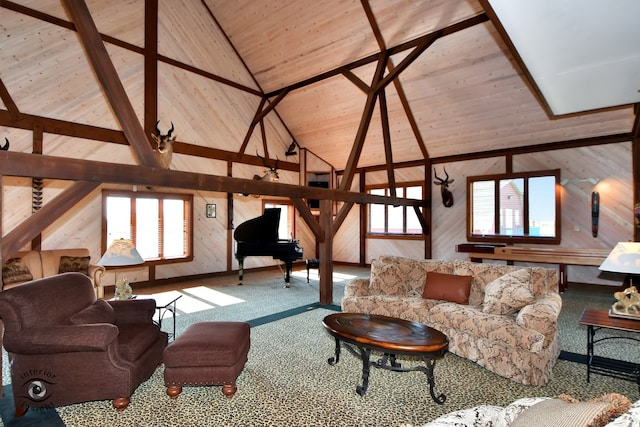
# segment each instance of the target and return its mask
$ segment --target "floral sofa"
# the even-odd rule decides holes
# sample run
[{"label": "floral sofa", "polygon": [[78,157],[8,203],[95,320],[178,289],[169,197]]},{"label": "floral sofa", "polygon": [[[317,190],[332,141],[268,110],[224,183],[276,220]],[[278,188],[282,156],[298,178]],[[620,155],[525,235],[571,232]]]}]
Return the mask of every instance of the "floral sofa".
[{"label": "floral sofa", "polygon": [[616,427],[636,427],[640,425],[640,400],[633,403],[626,397],[620,394],[612,393],[586,401],[578,401],[567,395],[561,395],[556,398],[542,397],[528,397],[519,399],[504,407],[488,405],[482,405],[448,413],[422,426],[423,427],[484,427],[488,426],[499,427],[533,426],[540,427],[548,426],[559,427],[569,426]]},{"label": "floral sofa", "polygon": [[455,261],[418,260],[384,255],[371,263],[371,277],[354,279],[346,284],[342,304],[342,311],[376,314],[402,318],[423,323],[444,333],[449,339],[449,352],[473,361],[495,373],[526,385],[544,385],[549,380],[560,352],[558,337],[558,318],[562,304],[558,289],[558,278],[556,270],[538,267],[525,267]]}]

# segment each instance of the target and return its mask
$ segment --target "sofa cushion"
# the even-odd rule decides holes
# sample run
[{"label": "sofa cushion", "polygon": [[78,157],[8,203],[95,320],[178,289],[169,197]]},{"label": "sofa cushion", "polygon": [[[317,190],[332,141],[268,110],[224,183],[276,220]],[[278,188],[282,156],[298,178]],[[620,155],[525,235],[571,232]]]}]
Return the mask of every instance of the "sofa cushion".
[{"label": "sofa cushion", "polygon": [[483,312],[487,313],[507,315],[515,313],[522,308],[534,302],[535,297],[530,289],[530,272],[524,268],[504,275],[488,284],[485,289],[484,304]]},{"label": "sofa cushion", "polygon": [[427,274],[425,287],[423,293],[423,298],[428,299],[433,299],[447,301],[465,305],[469,303],[469,297],[471,285],[473,278],[472,276],[462,276],[432,272]]},{"label": "sofa cushion", "polygon": [[29,269],[25,263],[21,258],[12,258],[3,263],[2,269],[2,279],[4,285],[21,282],[33,280],[33,276]]},{"label": "sofa cushion", "polygon": [[454,333],[459,335],[466,334],[496,342],[512,347],[526,350],[532,352],[538,352],[542,349],[545,337],[541,332],[518,326],[512,316],[489,314],[484,313],[480,309],[455,303],[444,302],[433,306],[424,322],[451,337]]},{"label": "sofa cushion", "polygon": [[407,285],[406,276],[403,272],[399,264],[395,263],[386,263],[377,259],[372,261],[371,266],[370,293],[375,294],[403,296],[407,295]]},{"label": "sofa cushion", "polygon": [[110,304],[106,300],[99,299],[88,307],[70,317],[70,323],[76,325],[83,324],[106,323],[115,324],[116,318],[114,310]]},{"label": "sofa cushion", "polygon": [[84,274],[88,276],[89,274],[90,256],[72,257],[74,256],[61,256],[58,269],[58,274],[69,272],[78,272]]},{"label": "sofa cushion", "polygon": [[562,395],[557,399],[547,399],[533,405],[516,417],[510,425],[512,427],[534,426],[539,427],[574,427],[581,426],[600,427],[604,426],[628,410],[631,406],[629,399],[619,394],[614,393],[583,402],[578,401],[566,395]]}]

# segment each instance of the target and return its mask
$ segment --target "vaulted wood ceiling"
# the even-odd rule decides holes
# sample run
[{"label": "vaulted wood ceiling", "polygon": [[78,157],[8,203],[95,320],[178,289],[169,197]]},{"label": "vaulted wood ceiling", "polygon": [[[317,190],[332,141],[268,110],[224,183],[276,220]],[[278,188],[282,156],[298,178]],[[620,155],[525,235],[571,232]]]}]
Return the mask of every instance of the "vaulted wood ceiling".
[{"label": "vaulted wood ceiling", "polygon": [[[448,158],[463,154],[613,135],[630,135],[636,119],[631,105],[553,118],[493,22],[494,18],[486,1],[466,0],[413,1],[409,0],[287,0],[159,0],[157,4],[157,53],[145,43],[145,13],[152,1],[124,0],[87,0],[88,7],[141,122],[145,115],[145,54],[153,53],[158,62],[157,116],[164,123],[175,122],[183,153],[196,153],[198,147],[215,150],[208,153],[233,153],[253,155],[255,151],[283,159],[287,146],[294,140],[337,170],[349,168],[350,154],[357,167],[385,164],[384,123],[388,122],[391,161],[395,162]],[[118,131],[122,130],[95,78],[71,24],[72,20],[60,0],[0,0],[0,79],[4,87],[0,101],[0,109]],[[383,90],[382,101],[371,97],[369,88],[384,52],[390,60],[382,64],[386,76],[421,45],[426,49]],[[276,107],[262,119],[264,138],[257,127],[250,133],[264,95]],[[10,136],[16,149],[30,153],[32,140],[11,134],[5,126],[0,137]],[[362,129],[368,97],[372,103],[370,127]],[[351,147],[364,134],[361,154],[355,158]],[[93,149],[88,156],[104,160],[104,150]],[[10,122],[5,113],[2,124]],[[297,163],[297,157],[285,159]]]}]

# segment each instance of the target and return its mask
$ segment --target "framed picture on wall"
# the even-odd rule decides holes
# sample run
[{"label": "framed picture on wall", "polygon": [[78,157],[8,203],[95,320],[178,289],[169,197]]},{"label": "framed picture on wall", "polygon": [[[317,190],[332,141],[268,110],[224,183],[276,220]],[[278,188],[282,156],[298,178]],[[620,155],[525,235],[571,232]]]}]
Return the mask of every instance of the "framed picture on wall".
[{"label": "framed picture on wall", "polygon": [[206,217],[209,218],[215,218],[216,216],[216,205],[214,204],[207,204],[206,207]]}]

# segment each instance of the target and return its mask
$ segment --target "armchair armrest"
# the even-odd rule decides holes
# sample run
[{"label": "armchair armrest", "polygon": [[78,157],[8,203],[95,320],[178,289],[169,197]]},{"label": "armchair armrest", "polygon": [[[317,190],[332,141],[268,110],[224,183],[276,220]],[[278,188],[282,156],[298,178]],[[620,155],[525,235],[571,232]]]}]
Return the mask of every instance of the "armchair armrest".
[{"label": "armchair armrest", "polygon": [[370,294],[369,289],[370,279],[366,278],[357,278],[349,281],[345,286],[344,293],[344,297],[353,297],[366,296]]},{"label": "armchair armrest", "polygon": [[557,332],[558,319],[562,305],[562,301],[560,295],[556,293],[551,293],[546,295],[532,304],[528,305],[521,309],[516,318],[516,323],[520,326],[540,332],[547,337]]},{"label": "armchair armrest", "polygon": [[95,287],[100,287],[102,286],[101,282],[102,278],[106,271],[105,267],[99,265],[95,265],[91,264],[88,268],[88,274],[89,276],[93,281]]},{"label": "armchair armrest", "polygon": [[136,323],[153,323],[153,317],[155,313],[156,305],[155,300],[151,299],[131,299],[127,300],[119,300],[107,301],[113,307],[116,317],[116,325]]},{"label": "armchair armrest", "polygon": [[106,323],[74,325],[51,326],[26,329],[17,333],[5,334],[4,345],[7,351],[20,354],[49,354],[69,352],[105,351],[109,345],[117,339],[119,331],[117,326]]}]

